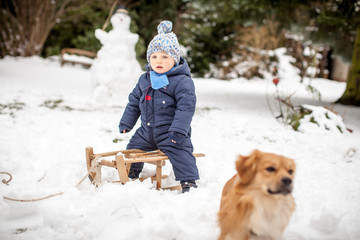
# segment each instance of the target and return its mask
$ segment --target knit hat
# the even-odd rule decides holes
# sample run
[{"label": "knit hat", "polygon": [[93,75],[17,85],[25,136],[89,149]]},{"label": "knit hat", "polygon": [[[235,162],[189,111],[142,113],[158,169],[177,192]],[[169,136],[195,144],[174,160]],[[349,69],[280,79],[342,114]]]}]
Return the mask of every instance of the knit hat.
[{"label": "knit hat", "polygon": [[164,52],[170,56],[174,59],[176,65],[178,65],[180,61],[180,49],[178,41],[176,35],[171,31],[172,29],[172,22],[165,20],[161,22],[160,23],[157,28],[158,33],[153,39],[150,43],[147,50],[147,61],[150,62],[150,57],[152,53],[157,52]]}]

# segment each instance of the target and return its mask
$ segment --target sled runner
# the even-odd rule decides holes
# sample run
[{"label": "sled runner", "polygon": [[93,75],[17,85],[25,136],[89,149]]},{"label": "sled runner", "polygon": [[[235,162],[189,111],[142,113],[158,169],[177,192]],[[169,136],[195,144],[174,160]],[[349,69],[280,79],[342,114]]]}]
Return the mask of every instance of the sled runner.
[{"label": "sled runner", "polygon": [[[158,150],[147,152],[137,149],[122,150],[110,152],[100,153],[94,153],[92,147],[86,147],[86,161],[87,169],[89,172],[89,178],[92,183],[97,186],[101,183],[101,167],[104,166],[113,168],[117,169],[121,183],[124,184],[129,181],[128,174],[132,163],[141,162],[147,163],[151,164],[156,165],[156,172],[155,176],[151,177],[152,181],[156,181],[156,190],[161,189],[161,179],[168,177],[163,175],[162,174],[162,167],[165,166],[166,160],[169,160],[167,156],[162,152]],[[203,157],[206,155],[202,153],[192,154],[196,157]],[[179,189],[182,187],[178,186],[177,187],[169,188],[172,190]],[[146,179],[144,178],[140,178],[140,182]],[[110,157],[110,160],[105,159],[106,157]]]}]

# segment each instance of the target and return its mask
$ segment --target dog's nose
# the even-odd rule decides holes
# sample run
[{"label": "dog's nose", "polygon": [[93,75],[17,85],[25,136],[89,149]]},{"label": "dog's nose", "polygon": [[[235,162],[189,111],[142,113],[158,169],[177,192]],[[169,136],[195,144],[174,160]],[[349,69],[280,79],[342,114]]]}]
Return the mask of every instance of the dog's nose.
[{"label": "dog's nose", "polygon": [[288,186],[292,183],[292,180],[290,178],[286,177],[283,177],[285,178],[281,178],[283,179],[281,180],[283,184],[283,185]]}]

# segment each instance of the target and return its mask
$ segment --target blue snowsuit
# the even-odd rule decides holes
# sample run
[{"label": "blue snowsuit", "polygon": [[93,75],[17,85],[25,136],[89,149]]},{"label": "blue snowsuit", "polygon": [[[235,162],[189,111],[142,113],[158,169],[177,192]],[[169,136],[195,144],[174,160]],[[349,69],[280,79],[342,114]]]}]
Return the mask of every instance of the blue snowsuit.
[{"label": "blue snowsuit", "polygon": [[[120,134],[125,130],[131,130],[136,123],[139,117],[141,117],[141,127],[138,128],[130,140],[127,149],[140,149],[145,151],[149,151],[159,149],[167,155],[173,167],[176,181],[198,180],[199,176],[195,157],[192,155],[193,151],[193,146],[191,140],[191,123],[195,110],[196,101],[195,88],[188,65],[185,59],[181,57],[179,65],[175,67],[172,71],[166,73],[169,83],[166,87],[155,90],[151,88],[150,75],[150,67],[147,65],[147,71],[141,75],[136,86],[130,94],[128,103],[119,124]],[[131,169],[138,170],[142,170],[144,163],[133,163]],[[175,139],[176,143],[170,141]]]}]

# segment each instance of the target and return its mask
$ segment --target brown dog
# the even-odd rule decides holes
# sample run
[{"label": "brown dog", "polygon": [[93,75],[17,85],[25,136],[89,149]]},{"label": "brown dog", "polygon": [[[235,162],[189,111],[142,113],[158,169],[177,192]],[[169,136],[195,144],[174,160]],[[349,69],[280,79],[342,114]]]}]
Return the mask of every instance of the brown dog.
[{"label": "brown dog", "polygon": [[236,168],[238,173],[229,180],[225,185],[223,190],[218,218],[221,232],[218,240],[277,240],[281,235],[287,225],[292,213],[295,208],[295,202],[291,194],[293,187],[293,181],[296,167],[295,163],[292,159],[282,156],[270,153],[264,153],[258,150],[254,150],[249,156],[239,156],[236,162]]}]

